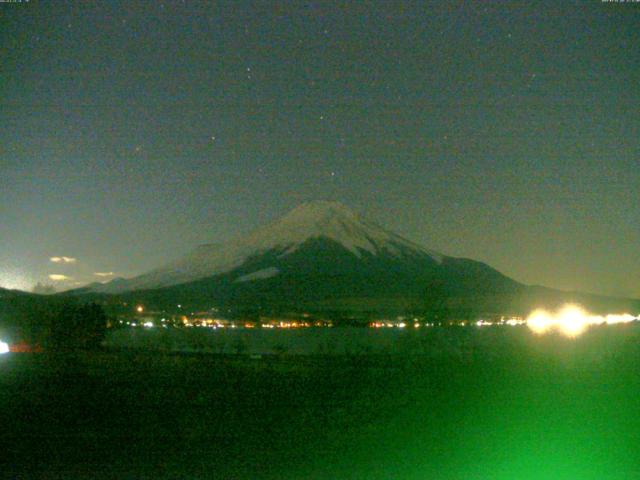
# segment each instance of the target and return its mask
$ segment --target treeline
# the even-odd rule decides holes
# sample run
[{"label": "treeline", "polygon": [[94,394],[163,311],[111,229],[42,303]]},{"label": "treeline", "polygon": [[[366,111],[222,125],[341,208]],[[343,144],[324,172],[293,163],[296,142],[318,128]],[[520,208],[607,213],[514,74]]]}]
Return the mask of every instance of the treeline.
[{"label": "treeline", "polygon": [[108,318],[101,306],[94,303],[81,303],[74,299],[68,298],[42,297],[29,295],[21,295],[14,298],[4,299],[0,302],[0,338],[11,343],[26,343],[33,346],[39,346],[46,350],[57,349],[97,349],[104,338],[108,324]]}]

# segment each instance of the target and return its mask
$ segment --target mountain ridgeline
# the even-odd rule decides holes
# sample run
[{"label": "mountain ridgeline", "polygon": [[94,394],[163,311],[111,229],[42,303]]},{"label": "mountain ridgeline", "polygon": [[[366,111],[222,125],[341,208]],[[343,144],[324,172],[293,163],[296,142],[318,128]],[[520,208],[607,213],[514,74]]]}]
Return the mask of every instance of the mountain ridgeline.
[{"label": "mountain ridgeline", "polygon": [[483,314],[524,314],[526,310],[540,305],[551,306],[569,300],[579,300],[594,308],[609,308],[611,303],[620,304],[619,300],[561,292],[522,285],[483,263],[468,259],[451,257],[420,246],[361,217],[337,202],[314,202],[302,204],[280,219],[245,236],[223,245],[204,245],[172,263],[131,279],[118,279],[105,284],[95,284],[73,292],[77,294],[113,296],[119,300],[141,301],[159,308],[171,309],[177,304],[187,305],[192,309],[204,309],[217,305],[237,311],[327,311],[381,313],[413,313],[468,317]]}]

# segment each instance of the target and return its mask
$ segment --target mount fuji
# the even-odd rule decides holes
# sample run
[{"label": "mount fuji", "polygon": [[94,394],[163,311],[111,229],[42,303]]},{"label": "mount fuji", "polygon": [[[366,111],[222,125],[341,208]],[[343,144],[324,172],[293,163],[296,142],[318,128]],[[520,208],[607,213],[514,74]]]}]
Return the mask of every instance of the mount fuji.
[{"label": "mount fuji", "polygon": [[518,292],[523,286],[482,262],[447,256],[414,243],[363,218],[338,202],[318,201],[300,205],[278,220],[226,244],[207,244],[164,266],[130,279],[118,279],[105,284],[93,284],[83,289],[85,293],[98,293],[141,296],[166,299],[166,303],[176,302],[245,304],[280,303],[296,305],[302,302],[335,302],[347,299],[366,299],[369,304],[401,298],[422,298],[429,291],[442,295],[492,295]]},{"label": "mount fuji", "polygon": [[302,204],[274,222],[224,244],[210,244],[199,246],[186,255],[164,266],[130,279],[117,278],[106,284],[93,284],[60,295],[81,295],[87,300],[100,298],[106,304],[120,305],[141,302],[149,307],[172,311],[179,305],[192,311],[218,306],[240,314],[275,312],[322,312],[371,316],[381,313],[413,312],[451,318],[476,318],[480,315],[527,314],[534,308],[555,308],[567,302],[579,303],[595,312],[635,311],[640,308],[640,300],[607,297],[577,292],[565,292],[544,287],[524,285],[504,275],[488,265],[471,259],[451,257],[419,245],[377,225],[337,202],[320,201]]},{"label": "mount fuji", "polygon": [[[101,285],[92,285],[94,291],[109,293],[165,287],[216,275],[236,271],[243,274],[236,277],[238,282],[265,279],[279,274],[287,259],[291,257],[298,258],[313,246],[309,261],[313,261],[323,247],[349,257],[353,261],[365,261],[377,257],[394,258],[398,260],[417,259],[436,264],[442,263],[444,255],[419,246],[362,218],[342,204],[335,202],[322,201],[302,204],[275,222],[257,229],[246,236],[221,245],[211,244],[201,245],[185,256],[162,267],[128,280],[120,279]],[[336,257],[333,267],[341,271],[345,259]],[[321,265],[309,265],[309,274],[318,269]],[[331,265],[323,265],[321,270],[331,270]],[[263,263],[268,266],[252,271],[252,266],[263,267]]]}]

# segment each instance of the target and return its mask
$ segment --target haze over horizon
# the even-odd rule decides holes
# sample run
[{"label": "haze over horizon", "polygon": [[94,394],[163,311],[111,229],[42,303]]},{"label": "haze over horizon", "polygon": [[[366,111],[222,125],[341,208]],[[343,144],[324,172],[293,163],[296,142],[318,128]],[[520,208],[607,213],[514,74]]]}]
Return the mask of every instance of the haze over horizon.
[{"label": "haze over horizon", "polygon": [[202,243],[223,242],[278,218],[303,201],[329,199],[338,201],[409,240],[448,255],[481,260],[519,282],[564,289],[640,298],[640,201],[640,123],[639,4],[588,2],[581,4],[537,3],[447,4],[388,1],[377,4],[236,1],[213,2],[0,3],[0,36],[9,53],[2,61],[0,153],[0,286],[30,290],[37,282],[54,284],[59,289],[120,276],[129,277],[162,265]]}]

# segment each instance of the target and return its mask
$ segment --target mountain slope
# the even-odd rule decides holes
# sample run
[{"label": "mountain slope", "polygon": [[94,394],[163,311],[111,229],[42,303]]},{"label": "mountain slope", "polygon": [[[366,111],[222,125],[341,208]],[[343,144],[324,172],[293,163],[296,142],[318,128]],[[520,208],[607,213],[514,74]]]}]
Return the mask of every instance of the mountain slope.
[{"label": "mountain slope", "polygon": [[613,299],[584,294],[525,286],[507,277],[486,264],[469,259],[449,257],[411,242],[362,218],[341,204],[333,202],[314,202],[300,205],[280,219],[249,234],[222,245],[203,245],[174,262],[132,279],[118,279],[106,284],[91,285],[70,294],[96,296],[107,302],[109,297],[118,304],[140,302],[153,308],[175,310],[178,304],[193,310],[222,306],[236,312],[298,311],[391,312],[430,312],[440,318],[447,315],[453,318],[476,318],[481,314],[527,314],[531,309],[544,306],[550,308],[568,301],[578,302],[596,312],[606,313],[639,309],[640,302],[627,299]]},{"label": "mountain slope", "polygon": [[336,242],[322,238],[307,240],[293,252],[283,256],[281,251],[272,251],[249,258],[242,266],[220,274],[187,283],[130,294],[140,299],[150,299],[152,303],[170,307],[173,301],[206,308],[208,302],[227,305],[235,308],[266,305],[281,305],[294,310],[306,304],[321,302],[329,306],[342,302],[357,299],[377,311],[381,304],[391,302],[424,306],[425,299],[434,296],[443,297],[511,294],[520,290],[520,285],[484,264],[470,260],[442,257],[440,263],[427,254],[398,256],[385,253],[375,255],[364,251],[359,258]]},{"label": "mountain slope", "polygon": [[401,305],[401,309],[434,309],[439,298],[478,298],[513,295],[522,290],[523,286],[485,264],[467,259],[449,257],[411,242],[359,216],[341,204],[333,202],[315,202],[301,205],[280,219],[232,242],[222,245],[202,245],[187,255],[165,266],[128,280],[121,279],[105,284],[84,289],[81,293],[116,293],[123,298],[169,308],[180,303],[196,308],[207,308],[214,304],[244,309],[257,309],[277,305],[292,310],[314,305],[322,305],[330,309],[340,304],[360,303],[366,310],[379,311],[386,305]]},{"label": "mountain slope", "polygon": [[361,259],[367,254],[376,256],[387,255],[398,258],[409,257],[428,257],[435,262],[441,262],[445,256],[419,246],[360,217],[344,206],[336,202],[314,202],[302,204],[274,223],[258,229],[246,236],[222,245],[202,245],[187,255],[165,266],[129,280],[121,280],[94,287],[93,292],[114,293],[135,290],[150,289],[174,285],[228,272],[241,267],[248,263],[255,263],[255,259],[263,255],[274,255],[279,258],[289,256],[297,251],[310,240],[323,239],[339,245],[356,259]]}]

